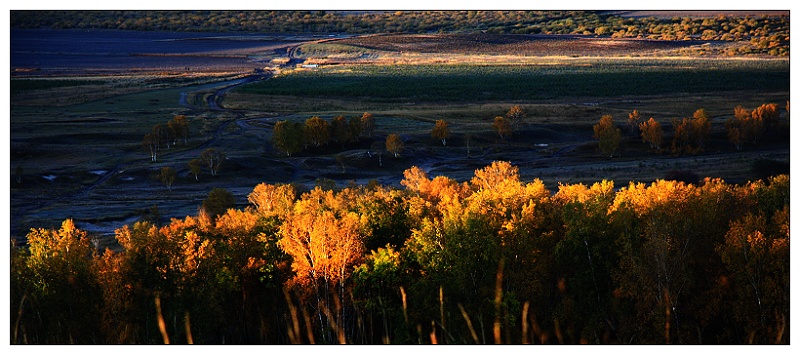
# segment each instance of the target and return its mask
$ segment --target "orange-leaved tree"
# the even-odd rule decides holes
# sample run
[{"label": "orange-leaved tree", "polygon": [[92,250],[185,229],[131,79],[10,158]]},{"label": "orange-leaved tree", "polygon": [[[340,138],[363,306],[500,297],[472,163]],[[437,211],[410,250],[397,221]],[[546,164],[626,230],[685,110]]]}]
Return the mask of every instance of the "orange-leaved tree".
[{"label": "orange-leaved tree", "polygon": [[289,281],[288,287],[295,289],[305,298],[315,297],[316,303],[313,307],[316,311],[319,329],[324,341],[328,342],[335,339],[326,329],[336,328],[336,337],[339,342],[344,342],[344,307],[340,306],[345,300],[351,274],[355,266],[361,262],[364,254],[364,238],[361,233],[361,219],[357,213],[347,211],[346,206],[351,199],[318,187],[303,195],[295,204],[292,211],[279,230],[280,239],[278,243],[279,247],[292,257],[292,269],[296,275]]},{"label": "orange-leaved tree", "polygon": [[506,118],[502,116],[496,116],[493,121],[492,127],[497,133],[501,139],[505,139],[511,135],[512,131],[511,126]]},{"label": "orange-leaved tree", "polygon": [[375,127],[375,119],[373,113],[365,112],[361,118],[361,131],[369,137],[372,137]]},{"label": "orange-leaved tree", "polygon": [[442,120],[437,120],[434,127],[431,132],[431,136],[436,139],[441,140],[442,144],[446,146],[446,138],[450,136],[450,132],[447,121]]},{"label": "orange-leaved tree", "polygon": [[395,134],[391,134],[387,136],[385,144],[386,150],[393,154],[396,159],[404,147],[403,142],[399,135]]},{"label": "orange-leaved tree", "polygon": [[618,150],[621,139],[621,130],[615,126],[611,115],[604,115],[597,124],[593,126],[594,134],[593,138],[597,139],[599,142],[599,148],[603,153],[613,157],[614,153]]},{"label": "orange-leaved tree", "polygon": [[663,131],[660,123],[651,117],[648,121],[643,122],[639,124],[639,128],[641,132],[641,135],[643,142],[648,143],[652,149],[660,150],[663,137]]},{"label": "orange-leaved tree", "polygon": [[304,133],[305,141],[315,147],[328,144],[329,140],[329,123],[317,116],[313,116],[306,120]]},{"label": "orange-leaved tree", "polygon": [[627,120],[629,132],[635,135],[636,132],[642,122],[642,119],[640,114],[638,110],[634,109],[631,113],[628,114],[628,120]]}]

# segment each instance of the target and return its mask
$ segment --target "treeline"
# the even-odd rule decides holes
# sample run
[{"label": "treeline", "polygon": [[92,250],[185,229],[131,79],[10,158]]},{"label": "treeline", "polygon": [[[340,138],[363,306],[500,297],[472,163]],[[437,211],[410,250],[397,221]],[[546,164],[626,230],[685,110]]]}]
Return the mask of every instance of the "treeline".
[{"label": "treeline", "polygon": [[562,185],[550,192],[540,180],[521,182],[516,167],[506,162],[494,162],[463,183],[441,175],[432,179],[416,166],[404,172],[403,189],[375,185],[326,190],[319,187],[301,194],[291,185],[260,184],[248,195],[249,207],[176,218],[165,225],[142,221],[115,231],[121,252],[94,250],[90,236],[67,219],[58,230],[31,229],[26,247],[13,247],[11,258],[11,342],[32,344],[69,343],[151,344],[158,343],[234,344],[340,343],[357,344],[477,343],[592,344],[732,344],[789,342],[789,177],[784,175],[735,186],[710,177],[695,185],[663,180],[617,187],[610,180],[587,185]]},{"label": "treeline", "polygon": [[[643,142],[649,144],[650,148],[659,153],[670,150],[673,155],[696,154],[703,152],[712,133],[712,126],[707,112],[702,108],[695,111],[692,116],[679,119],[675,118],[671,119],[672,129],[672,139],[670,145],[665,144],[665,135],[661,123],[652,117],[648,120],[644,120],[639,111],[635,110],[628,114],[627,125],[627,131],[635,136],[640,136]],[[739,105],[734,108],[734,115],[725,121],[724,130],[729,142],[733,144],[737,150],[741,150],[745,144],[757,145],[767,136],[771,142],[777,139],[788,138],[789,124],[788,118],[790,107],[788,100],[786,107],[787,120],[780,120],[780,108],[777,103],[764,104],[751,111]],[[613,157],[618,151],[623,137],[621,128],[617,127],[611,115],[605,115],[593,126],[594,134],[593,138],[598,140],[599,148],[602,152]]]},{"label": "treeline", "polygon": [[11,11],[11,28],[92,28],[134,30],[295,33],[343,33],[360,34],[383,33],[432,33],[481,32],[516,34],[571,34],[670,40],[693,40],[750,41],[754,45],[738,49],[739,54],[754,53],[767,53],[771,55],[789,55],[789,16],[720,16],[712,18],[675,17],[671,18],[624,18],[612,13],[592,11],[381,11],[354,12],[349,11]]},{"label": "treeline", "polygon": [[317,116],[312,116],[303,123],[290,121],[280,121],[275,124],[271,141],[274,147],[289,156],[312,147],[317,148],[324,145],[326,146],[333,142],[340,144],[343,149],[346,145],[357,142],[363,134],[370,138],[374,132],[375,124],[374,116],[366,111],[361,117],[351,117],[349,120],[343,116],[336,116],[329,122]]}]

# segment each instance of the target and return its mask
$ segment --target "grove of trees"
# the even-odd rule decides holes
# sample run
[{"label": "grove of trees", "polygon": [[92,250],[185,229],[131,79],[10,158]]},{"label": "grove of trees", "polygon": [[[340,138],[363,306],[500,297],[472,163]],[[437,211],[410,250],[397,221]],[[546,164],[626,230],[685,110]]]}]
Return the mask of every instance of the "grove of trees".
[{"label": "grove of trees", "polygon": [[11,344],[289,344],[293,343],[404,344],[532,343],[537,344],[787,344],[789,340],[789,178],[785,174],[736,186],[710,177],[695,184],[662,180],[617,186],[611,181],[583,184],[562,184],[552,192],[539,180],[521,181],[517,166],[500,161],[475,171],[473,178],[460,182],[445,176],[430,177],[420,168],[406,169],[401,189],[377,185],[299,191],[289,184],[258,184],[248,198],[249,206],[238,210],[225,189],[212,190],[199,215],[176,219],[161,227],[145,220],[116,230],[119,251],[95,249],[92,236],[67,219],[58,230],[31,229],[27,245],[12,247],[10,275]]}]

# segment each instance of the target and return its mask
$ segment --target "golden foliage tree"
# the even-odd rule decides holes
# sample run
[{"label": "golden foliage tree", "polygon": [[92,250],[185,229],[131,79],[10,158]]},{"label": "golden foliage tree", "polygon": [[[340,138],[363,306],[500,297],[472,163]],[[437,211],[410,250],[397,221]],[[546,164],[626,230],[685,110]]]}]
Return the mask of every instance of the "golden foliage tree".
[{"label": "golden foliage tree", "polygon": [[641,136],[644,143],[648,143],[650,147],[657,150],[661,150],[661,145],[663,138],[663,131],[660,123],[651,117],[648,121],[642,122],[638,125],[641,132]]},{"label": "golden foliage tree", "polygon": [[628,118],[627,122],[629,130],[631,133],[635,134],[637,130],[642,122],[642,119],[640,114],[638,110],[634,109],[633,111],[628,114]]},{"label": "golden foliage tree", "polygon": [[295,190],[292,185],[284,184],[273,185],[271,184],[261,183],[255,187],[253,191],[248,196],[248,200],[251,204],[255,205],[258,212],[265,217],[280,216],[286,216],[292,209],[296,194]]},{"label": "golden foliage tree", "polygon": [[672,150],[673,154],[677,155],[694,152],[694,148],[691,143],[692,129],[691,119],[687,118],[672,120],[673,131]]},{"label": "golden foliage tree", "polygon": [[507,117],[512,125],[517,126],[522,123],[527,114],[522,107],[518,105],[513,105],[506,114],[506,119]]},{"label": "golden foliage tree", "polygon": [[443,120],[437,120],[434,127],[431,132],[431,136],[436,139],[441,140],[442,144],[446,146],[446,138],[448,138],[450,134],[449,126],[447,122]]},{"label": "golden foliage tree", "polygon": [[691,123],[692,125],[693,143],[696,147],[696,151],[703,151],[705,147],[705,143],[710,133],[711,129],[711,124],[708,115],[705,110],[701,108],[695,111]]},{"label": "golden foliage tree", "polygon": [[306,120],[304,133],[305,141],[315,147],[328,144],[330,137],[328,122],[317,116],[313,116]]},{"label": "golden foliage tree", "polygon": [[365,112],[361,118],[361,129],[363,133],[367,135],[367,137],[371,137],[374,132],[375,126],[375,119],[373,113]]},{"label": "golden foliage tree", "polygon": [[512,131],[511,126],[506,118],[502,116],[495,117],[493,122],[492,127],[495,131],[499,135],[501,139],[505,139],[511,135]]},{"label": "golden foliage tree", "polygon": [[618,150],[621,139],[621,130],[615,126],[611,115],[604,115],[597,124],[593,126],[594,134],[593,138],[597,139],[599,142],[599,148],[603,153],[613,157],[614,153]]},{"label": "golden foliage tree", "polygon": [[396,159],[404,147],[403,142],[399,135],[395,134],[391,134],[387,136],[385,144],[386,150],[393,154]]}]

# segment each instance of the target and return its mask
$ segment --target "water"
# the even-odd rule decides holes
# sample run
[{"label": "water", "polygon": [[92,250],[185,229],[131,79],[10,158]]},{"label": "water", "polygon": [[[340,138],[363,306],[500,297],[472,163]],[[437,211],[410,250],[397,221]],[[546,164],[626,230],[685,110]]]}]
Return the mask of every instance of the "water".
[{"label": "water", "polygon": [[44,71],[127,70],[133,69],[198,70],[212,68],[254,68],[262,66],[259,61],[260,56],[274,54],[290,43],[296,43],[296,38],[284,35],[254,34],[162,32],[158,31],[149,32],[114,30],[62,30],[40,29],[34,30],[12,29],[10,58],[12,71],[16,69],[36,69]]}]

